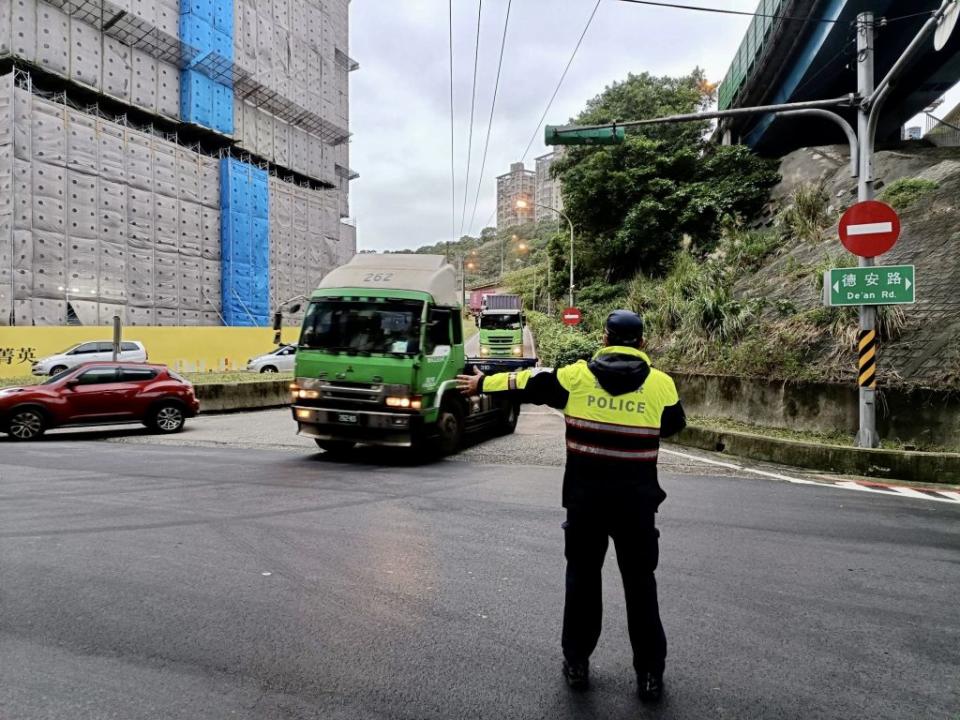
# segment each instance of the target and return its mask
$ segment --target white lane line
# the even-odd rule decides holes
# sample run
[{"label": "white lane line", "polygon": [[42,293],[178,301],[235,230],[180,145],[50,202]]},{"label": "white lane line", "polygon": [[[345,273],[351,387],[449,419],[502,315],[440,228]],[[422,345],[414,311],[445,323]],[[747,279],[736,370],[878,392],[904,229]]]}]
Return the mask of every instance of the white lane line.
[{"label": "white lane line", "polygon": [[677,451],[669,450],[661,448],[661,453],[667,454],[702,463],[735,470],[743,470],[745,469],[741,466],[734,464],[712,460],[689,454]]},{"label": "white lane line", "polygon": [[[858,484],[852,481],[820,482],[790,476],[778,473],[751,468],[740,465],[710,459],[678,451],[665,449],[661,447],[660,452],[666,454],[705,464],[748,473],[779,480],[798,485],[813,485],[830,488],[835,488],[888,495],[895,495],[890,490],[910,498],[929,500],[954,504],[960,503],[960,493],[949,491],[936,491],[950,499],[944,499],[899,486],[890,486],[888,491]],[[563,413],[552,408],[547,408],[550,413],[564,418]]]},{"label": "white lane line", "polygon": [[893,232],[893,222],[881,222],[879,223],[870,223],[847,226],[847,236],[858,236]]},{"label": "white lane line", "polygon": [[716,466],[785,481],[795,484],[814,485],[820,485],[823,484],[812,481],[788,476],[781,474],[708,459],[689,454],[671,450],[661,449],[661,452],[668,454],[703,463]]},{"label": "white lane line", "polygon": [[927,499],[933,497],[929,495],[907,487],[891,486],[892,490],[905,496],[914,498]]}]

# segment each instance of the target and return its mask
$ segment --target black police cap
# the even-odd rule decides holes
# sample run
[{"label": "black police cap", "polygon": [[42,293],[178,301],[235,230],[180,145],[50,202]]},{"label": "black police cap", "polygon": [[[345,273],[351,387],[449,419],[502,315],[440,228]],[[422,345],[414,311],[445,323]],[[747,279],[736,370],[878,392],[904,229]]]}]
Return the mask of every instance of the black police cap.
[{"label": "black police cap", "polygon": [[642,318],[637,314],[631,311],[621,309],[613,312],[608,316],[605,326],[609,341],[613,344],[633,345],[638,343],[643,338],[644,326]]}]

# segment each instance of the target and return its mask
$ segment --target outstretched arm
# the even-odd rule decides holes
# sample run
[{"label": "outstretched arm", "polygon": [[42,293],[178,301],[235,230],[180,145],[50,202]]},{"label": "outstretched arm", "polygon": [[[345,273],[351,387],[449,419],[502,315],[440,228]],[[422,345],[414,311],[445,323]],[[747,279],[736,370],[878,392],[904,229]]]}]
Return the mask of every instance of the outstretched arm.
[{"label": "outstretched arm", "polygon": [[516,372],[502,373],[486,376],[475,368],[473,375],[459,375],[457,379],[460,391],[467,396],[482,393],[496,393],[507,392],[513,394],[520,402],[533,404],[546,405],[562,410],[568,402],[569,392],[560,384],[555,371],[546,369],[534,370],[529,369]]},{"label": "outstretched arm", "polygon": [[686,426],[686,419],[684,409],[679,401],[675,404],[664,408],[661,417],[661,438],[668,438],[682,431]]}]

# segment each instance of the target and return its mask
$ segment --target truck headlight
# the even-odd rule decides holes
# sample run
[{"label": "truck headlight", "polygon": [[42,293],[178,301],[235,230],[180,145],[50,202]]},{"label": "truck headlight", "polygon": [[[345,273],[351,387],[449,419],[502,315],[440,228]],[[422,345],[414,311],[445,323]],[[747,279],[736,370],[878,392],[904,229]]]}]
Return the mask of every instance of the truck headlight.
[{"label": "truck headlight", "polygon": [[298,397],[301,399],[315,400],[320,398],[320,392],[316,390],[304,390],[302,389],[298,391]]},{"label": "truck headlight", "polygon": [[512,350],[513,354],[513,355],[518,357],[522,356],[523,350],[522,346],[513,346]]},{"label": "truck headlight", "polygon": [[393,396],[385,398],[385,404],[389,407],[395,408],[419,410],[422,406],[422,400],[418,397],[391,397]]},{"label": "truck headlight", "polygon": [[488,356],[490,352],[489,348],[485,346],[481,346],[480,351],[481,356]]}]

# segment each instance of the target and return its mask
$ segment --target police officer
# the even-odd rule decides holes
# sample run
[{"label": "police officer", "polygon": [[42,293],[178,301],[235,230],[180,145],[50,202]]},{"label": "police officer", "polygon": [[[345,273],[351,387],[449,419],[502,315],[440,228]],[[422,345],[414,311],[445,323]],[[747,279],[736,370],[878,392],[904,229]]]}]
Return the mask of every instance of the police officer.
[{"label": "police officer", "polygon": [[640,699],[655,703],[661,696],[667,644],[659,613],[654,572],[658,562],[658,531],[655,526],[655,513],[666,496],[656,479],[659,439],[674,435],[685,427],[685,416],[672,378],[653,367],[643,350],[643,320],[633,312],[618,309],[607,317],[603,347],[590,362],[583,361],[554,370],[537,369],[485,376],[478,372],[457,377],[463,394],[510,392],[521,402],[550,405],[565,413],[567,458],[563,488],[563,505],[568,512],[565,524],[566,590],[562,635],[563,673],[570,688],[581,690],[589,688],[589,660],[601,633],[601,571],[610,538],[614,541],[625,593],[629,630]]}]

